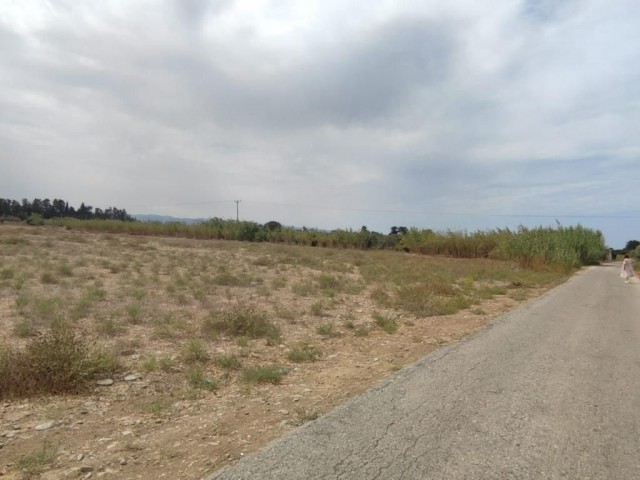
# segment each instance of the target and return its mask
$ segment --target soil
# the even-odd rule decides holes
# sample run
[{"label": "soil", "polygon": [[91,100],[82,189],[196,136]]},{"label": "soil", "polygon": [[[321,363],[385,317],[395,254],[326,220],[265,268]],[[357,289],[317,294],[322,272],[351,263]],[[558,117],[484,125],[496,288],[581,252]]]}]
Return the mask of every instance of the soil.
[{"label": "soil", "polygon": [[[323,355],[316,362],[286,363],[287,372],[280,384],[248,385],[231,379],[230,374],[217,370],[205,370],[215,375],[219,383],[217,390],[187,391],[184,386],[185,366],[178,364],[170,371],[140,369],[142,359],[151,352],[162,354],[174,342],[155,337],[143,326],[131,325],[126,334],[130,349],[121,348],[125,369],[108,385],[95,385],[84,395],[50,397],[0,402],[0,479],[40,478],[45,479],[83,478],[142,479],[154,478],[200,479],[258,449],[307,421],[312,421],[348,399],[368,389],[385,377],[441,347],[477,331],[493,319],[543,292],[532,289],[516,300],[506,295],[500,295],[453,315],[417,319],[400,315],[400,329],[391,335],[377,328],[362,336],[351,334],[329,335],[313,340]],[[325,314],[337,322],[346,318],[357,324],[360,319],[370,319],[379,308],[365,292],[350,297]],[[282,362],[283,352],[290,348],[291,333],[285,332],[286,343],[272,346],[263,340],[252,341],[250,349],[245,351],[246,359],[267,363]],[[16,318],[14,299],[0,296],[0,326],[5,333]],[[235,351],[236,345],[230,341],[216,343],[212,355]],[[86,233],[89,242],[103,241]]]}]

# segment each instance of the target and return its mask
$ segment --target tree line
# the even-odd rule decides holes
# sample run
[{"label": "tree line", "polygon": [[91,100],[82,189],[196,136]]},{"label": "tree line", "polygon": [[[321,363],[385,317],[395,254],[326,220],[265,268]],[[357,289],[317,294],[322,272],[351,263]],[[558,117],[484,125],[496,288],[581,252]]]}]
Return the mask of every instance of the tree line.
[{"label": "tree line", "polygon": [[109,207],[105,209],[97,208],[87,205],[83,201],[77,209],[70,205],[67,201],[60,199],[51,200],[47,198],[43,199],[36,198],[31,201],[24,199],[20,202],[15,200],[0,198],[0,219],[12,219],[27,220],[34,215],[43,219],[61,218],[65,217],[86,220],[98,219],[105,220],[135,221],[135,219],[127,213],[125,209],[121,209],[114,207]]}]

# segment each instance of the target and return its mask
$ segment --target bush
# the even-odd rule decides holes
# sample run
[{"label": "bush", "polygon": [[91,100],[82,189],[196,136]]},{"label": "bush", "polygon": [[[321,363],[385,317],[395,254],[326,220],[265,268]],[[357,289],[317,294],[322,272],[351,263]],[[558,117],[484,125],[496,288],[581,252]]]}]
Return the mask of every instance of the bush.
[{"label": "bush", "polygon": [[245,336],[251,338],[255,338],[266,337],[275,340],[280,338],[281,334],[279,328],[267,319],[266,313],[257,311],[254,307],[238,305],[230,310],[211,314],[204,322],[202,327],[204,334],[226,333],[233,336]]},{"label": "bush", "polygon": [[117,360],[101,352],[92,352],[81,337],[76,336],[67,324],[61,321],[55,321],[49,331],[38,336],[29,342],[24,350],[14,350],[6,346],[0,350],[0,398],[25,397],[47,394],[77,393],[85,388],[90,380],[95,379],[99,374],[113,374],[120,368]]},{"label": "bush", "polygon": [[27,225],[35,226],[43,226],[44,224],[44,220],[42,215],[33,213],[35,214],[31,214],[26,220]]}]

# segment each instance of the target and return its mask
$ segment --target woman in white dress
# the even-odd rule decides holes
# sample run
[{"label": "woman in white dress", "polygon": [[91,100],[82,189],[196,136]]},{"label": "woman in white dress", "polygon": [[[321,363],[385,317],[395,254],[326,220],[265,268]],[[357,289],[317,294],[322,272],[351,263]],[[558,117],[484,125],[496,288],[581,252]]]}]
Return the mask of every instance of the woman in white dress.
[{"label": "woman in white dress", "polygon": [[629,255],[624,255],[624,260],[623,258],[621,277],[625,279],[625,283],[628,283],[630,278],[635,276],[633,261],[629,257]]}]

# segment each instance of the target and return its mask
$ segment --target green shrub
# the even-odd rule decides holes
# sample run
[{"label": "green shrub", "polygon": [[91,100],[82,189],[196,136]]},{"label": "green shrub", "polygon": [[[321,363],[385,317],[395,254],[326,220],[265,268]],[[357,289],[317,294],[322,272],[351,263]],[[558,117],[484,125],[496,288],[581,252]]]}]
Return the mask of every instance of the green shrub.
[{"label": "green shrub", "polygon": [[28,225],[35,226],[43,226],[44,224],[44,220],[42,215],[34,213],[34,214],[29,215],[29,217],[27,217],[26,222]]},{"label": "green shrub", "polygon": [[125,310],[128,321],[132,324],[136,325],[141,323],[142,319],[143,308],[141,304],[137,302],[132,302],[126,306]]},{"label": "green shrub", "polygon": [[324,314],[324,309],[325,307],[323,302],[322,301],[319,301],[315,302],[311,305],[310,310],[311,314],[315,316],[323,316]]},{"label": "green shrub", "polygon": [[266,313],[258,311],[254,307],[239,305],[229,310],[210,314],[204,322],[202,327],[203,333],[210,335],[218,333],[225,333],[234,336],[245,336],[250,338],[269,337],[280,337],[279,328],[268,320]]},{"label": "green shrub", "polygon": [[239,359],[234,355],[221,355],[215,359],[215,364],[220,367],[229,370],[236,370],[241,367],[241,363]]},{"label": "green shrub", "polygon": [[286,358],[291,361],[297,363],[307,362],[311,362],[315,361],[319,359],[321,355],[321,351],[317,348],[307,343],[304,343],[299,346],[294,348],[287,353]]},{"label": "green shrub", "polygon": [[283,335],[282,337],[282,332],[281,328],[277,326],[272,324],[268,329],[265,336],[267,345],[272,346],[278,345],[282,343]]},{"label": "green shrub", "polygon": [[197,338],[190,338],[183,348],[182,354],[183,360],[189,363],[200,362],[205,362],[209,360],[209,356],[203,343]]},{"label": "green shrub", "polygon": [[320,335],[326,337],[336,337],[340,335],[335,329],[335,327],[333,323],[325,323],[318,325],[316,328],[316,332]]},{"label": "green shrub", "polygon": [[373,312],[373,317],[376,325],[380,328],[387,333],[391,334],[396,332],[398,328],[397,322],[393,319],[385,316],[377,312]]},{"label": "green shrub", "polygon": [[218,383],[213,379],[205,376],[203,369],[199,366],[195,366],[189,370],[187,374],[187,378],[189,385],[193,388],[202,389],[206,390],[213,391],[218,389]]},{"label": "green shrub", "polygon": [[156,357],[155,356],[151,356],[143,360],[143,361],[140,365],[140,367],[143,371],[148,372],[152,372],[158,369],[158,361]]},{"label": "green shrub", "polygon": [[276,365],[271,365],[267,366],[258,366],[245,368],[242,373],[242,378],[246,383],[253,384],[270,383],[276,385],[280,384],[286,372],[287,371],[280,366]]}]

